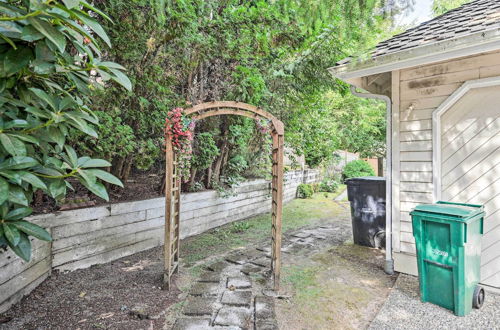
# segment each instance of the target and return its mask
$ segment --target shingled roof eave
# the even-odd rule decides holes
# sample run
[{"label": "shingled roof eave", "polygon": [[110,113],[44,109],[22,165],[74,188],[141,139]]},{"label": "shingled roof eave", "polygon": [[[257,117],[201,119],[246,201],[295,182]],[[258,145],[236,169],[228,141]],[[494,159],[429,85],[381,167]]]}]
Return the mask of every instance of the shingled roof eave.
[{"label": "shingled roof eave", "polygon": [[361,59],[355,59],[346,64],[334,66],[328,69],[331,74],[335,77],[345,81],[353,79],[386,72],[438,62],[460,57],[469,56],[477,54],[496,50],[500,50],[500,28],[495,28],[490,30],[478,32],[417,47],[403,50],[393,53],[363,60]]}]

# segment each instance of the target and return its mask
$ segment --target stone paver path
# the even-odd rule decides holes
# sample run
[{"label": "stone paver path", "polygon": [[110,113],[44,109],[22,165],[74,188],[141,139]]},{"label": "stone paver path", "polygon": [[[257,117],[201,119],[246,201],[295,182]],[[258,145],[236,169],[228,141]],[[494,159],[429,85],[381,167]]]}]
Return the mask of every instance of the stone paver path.
[{"label": "stone paver path", "polygon": [[[275,311],[275,304],[271,288],[270,273],[270,246],[268,242],[248,249],[229,252],[223,259],[206,266],[206,271],[201,275],[190,289],[182,310],[182,315],[176,321],[173,330],[236,329],[274,330],[278,328]],[[331,238],[339,235],[332,235],[344,230],[333,222],[313,228],[307,228],[289,233],[283,237],[282,254],[293,254],[310,250],[317,250],[331,244]]]}]

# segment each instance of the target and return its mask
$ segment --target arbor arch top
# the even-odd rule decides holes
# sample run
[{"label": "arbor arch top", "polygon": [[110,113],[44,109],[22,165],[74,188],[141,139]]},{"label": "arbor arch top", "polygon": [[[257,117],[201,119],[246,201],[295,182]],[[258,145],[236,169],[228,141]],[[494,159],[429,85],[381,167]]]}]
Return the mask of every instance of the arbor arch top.
[{"label": "arbor arch top", "polygon": [[214,101],[197,105],[183,111],[187,115],[191,115],[193,119],[197,119],[198,120],[217,115],[238,115],[256,119],[262,118],[268,120],[272,123],[273,129],[279,135],[284,135],[284,126],[282,122],[269,113],[260,108],[245,103],[233,101]]},{"label": "arbor arch top", "polygon": [[[284,130],[284,124],[271,114],[262,109],[246,103],[231,101],[214,101],[196,105],[183,111],[184,115],[190,116],[192,119],[199,120],[213,116],[222,115],[237,115],[255,119],[266,119],[271,123],[272,146],[272,211],[271,215],[272,221],[271,268],[273,276],[275,290],[279,290],[279,284],[281,264],[281,251],[283,187]],[[178,271],[180,240],[180,199],[181,179],[177,169],[177,156],[172,144],[171,137],[167,135],[165,143],[166,156],[165,201],[164,279],[164,288],[169,289],[171,284],[171,276]]]}]

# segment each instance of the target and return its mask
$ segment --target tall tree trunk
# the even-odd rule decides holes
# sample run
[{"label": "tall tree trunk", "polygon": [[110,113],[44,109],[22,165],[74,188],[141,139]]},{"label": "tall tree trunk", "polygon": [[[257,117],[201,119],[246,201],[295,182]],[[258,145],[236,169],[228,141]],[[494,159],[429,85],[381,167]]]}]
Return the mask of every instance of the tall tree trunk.
[{"label": "tall tree trunk", "polygon": [[195,182],[197,171],[197,169],[196,168],[192,166],[191,169],[189,184],[189,185],[190,190],[194,190],[193,189]]},{"label": "tall tree trunk", "polygon": [[206,173],[205,186],[208,190],[209,189],[211,188],[212,170],[213,161],[207,169]]}]

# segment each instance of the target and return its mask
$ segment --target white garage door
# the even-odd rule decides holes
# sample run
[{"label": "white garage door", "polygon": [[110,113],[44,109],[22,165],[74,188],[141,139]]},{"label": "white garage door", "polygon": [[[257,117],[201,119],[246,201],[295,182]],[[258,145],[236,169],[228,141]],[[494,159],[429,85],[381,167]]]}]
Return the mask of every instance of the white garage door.
[{"label": "white garage door", "polygon": [[482,283],[493,287],[500,288],[500,86],[472,89],[441,117],[442,151],[441,161],[442,171],[441,187],[443,200],[480,204],[484,204],[487,215],[484,225],[485,234],[482,243],[482,267],[481,271]]}]

